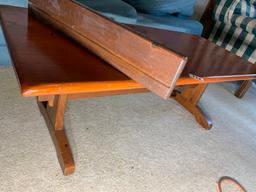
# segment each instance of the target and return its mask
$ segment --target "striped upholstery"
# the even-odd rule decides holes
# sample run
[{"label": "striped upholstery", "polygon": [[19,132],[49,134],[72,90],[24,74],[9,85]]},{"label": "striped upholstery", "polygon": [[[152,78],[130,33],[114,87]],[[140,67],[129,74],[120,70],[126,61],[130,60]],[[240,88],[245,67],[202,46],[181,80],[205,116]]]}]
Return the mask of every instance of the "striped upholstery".
[{"label": "striped upholstery", "polygon": [[256,0],[216,0],[216,4],[213,16],[215,23],[214,27],[209,39],[218,45],[253,63],[256,63],[256,37],[255,39],[256,33]]}]

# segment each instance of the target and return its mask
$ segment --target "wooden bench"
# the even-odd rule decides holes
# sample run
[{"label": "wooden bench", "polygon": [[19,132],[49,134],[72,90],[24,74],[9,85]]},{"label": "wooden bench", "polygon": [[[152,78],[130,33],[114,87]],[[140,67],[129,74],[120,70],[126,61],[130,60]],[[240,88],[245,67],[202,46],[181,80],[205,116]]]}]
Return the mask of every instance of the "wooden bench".
[{"label": "wooden bench", "polygon": [[[111,66],[80,45],[54,29],[42,23],[28,14],[28,10],[24,8],[18,8],[7,6],[0,6],[1,22],[20,86],[21,94],[26,97],[37,97],[38,105],[45,119],[55,145],[59,161],[65,176],[74,172],[75,166],[68,140],[65,134],[64,125],[64,116],[66,105],[69,100],[122,94],[146,92],[148,90]],[[167,31],[128,25],[131,29],[180,54],[186,56],[190,59],[177,82],[175,90],[171,96],[193,114],[200,125],[206,129],[212,128],[212,123],[208,116],[204,113],[198,105],[198,103],[208,84],[227,81],[246,80],[256,78],[256,66],[247,62],[202,38],[181,33]]]}]

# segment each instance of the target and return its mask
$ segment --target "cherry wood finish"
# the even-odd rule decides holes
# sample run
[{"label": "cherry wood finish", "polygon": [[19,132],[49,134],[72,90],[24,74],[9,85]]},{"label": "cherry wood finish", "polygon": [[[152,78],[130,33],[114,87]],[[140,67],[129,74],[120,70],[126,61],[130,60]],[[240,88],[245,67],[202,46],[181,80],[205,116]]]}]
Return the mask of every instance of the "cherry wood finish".
[{"label": "cherry wood finish", "polygon": [[47,101],[42,103],[39,99],[38,101],[38,105],[41,112],[44,118],[55,146],[56,151],[58,159],[64,175],[69,175],[73,173],[75,169],[75,165],[69,143],[65,133],[64,126],[64,115],[65,109],[67,102],[67,95],[61,95],[59,96],[55,96],[54,102],[54,106],[50,106]]},{"label": "cherry wood finish", "polygon": [[235,96],[239,98],[242,98],[246,93],[252,85],[252,81],[248,80],[247,81],[243,81],[239,88],[235,93]]},{"label": "cherry wood finish", "polygon": [[[66,105],[69,100],[112,95],[144,92],[149,91],[144,86],[132,80],[125,75],[102,60],[86,49],[49,26],[43,24],[38,20],[28,15],[28,10],[23,8],[18,8],[7,6],[1,6],[0,11],[1,21],[6,39],[12,58],[17,77],[20,84],[21,94],[24,96],[37,96],[39,108],[44,117],[52,137],[60,164],[65,175],[73,173],[75,166],[68,140],[65,134],[64,125],[64,114]],[[134,26],[128,26],[137,32],[163,44],[164,46],[174,49],[182,54],[187,54],[190,58],[187,65],[181,75],[176,84],[176,90],[172,96],[183,106],[194,115],[199,124],[203,127],[207,129],[211,128],[212,122],[199,106],[198,103],[209,82],[213,83],[227,81],[249,79],[255,78],[255,66],[245,63],[238,57],[227,52],[204,39],[194,36],[160,30],[142,28]],[[189,73],[201,77],[200,79],[190,77]],[[226,63],[225,59],[238,62]]]},{"label": "cherry wood finish", "polygon": [[[54,94],[81,93],[91,93],[99,91],[126,90],[130,90],[131,94],[135,90],[145,90],[144,86],[133,81],[125,75],[114,68],[72,40],[68,41],[66,37],[50,27],[42,24],[36,19],[32,17],[28,17],[28,13],[27,9],[9,7],[4,5],[1,9],[2,22],[5,35],[21,87],[21,92],[23,96],[36,96]],[[131,26],[142,34],[171,48],[182,54],[189,56],[189,60],[185,68],[176,84],[181,85],[220,82],[255,78],[256,66],[232,54],[202,38],[181,33],[172,32],[161,30]],[[190,73],[203,78],[202,81],[188,77]]]},{"label": "cherry wood finish", "polygon": [[53,4],[51,0],[29,0],[29,7],[31,11],[40,18],[43,18],[46,22],[50,23],[77,41],[97,55],[122,72],[136,81],[142,84],[150,90],[163,98],[167,99],[173,90],[180,75],[188,59],[176,53],[169,49],[165,49],[149,40],[127,29],[123,26],[101,15],[85,6],[82,6],[73,1],[61,0],[55,0]]},{"label": "cherry wood finish", "polygon": [[245,80],[247,81],[243,81],[239,88],[236,90],[235,95],[236,97],[240,99],[243,98],[247,91],[251,88],[252,84],[252,81],[250,80]]},{"label": "cherry wood finish", "polygon": [[199,124],[204,128],[208,130],[212,128],[212,121],[205,111],[203,111],[201,107],[198,106],[199,101],[206,89],[208,84],[207,83],[205,84],[201,84],[189,87],[182,90],[176,90],[173,95],[174,99],[179,103],[186,109],[191,113],[192,113]]},{"label": "cherry wood finish", "polygon": [[37,20],[32,17],[28,17],[28,13],[27,9],[8,7],[6,6],[1,8],[1,12],[3,28],[8,44],[9,48],[21,87],[21,92],[23,96],[36,96],[54,94],[90,92],[130,89],[130,90],[145,89],[142,85],[135,82],[122,73],[117,70],[89,51],[80,46],[72,40],[68,40],[65,36],[60,34],[55,30],[47,26],[43,25]]},{"label": "cherry wood finish", "polygon": [[176,32],[153,28],[134,25],[128,25],[131,29],[149,38],[167,48],[173,50],[179,54],[184,55],[188,57],[188,61],[180,77],[185,77],[191,74],[204,78],[205,82],[211,79],[215,79],[212,81],[217,81],[217,79],[225,80],[226,78],[232,81],[232,78],[239,78],[243,79],[247,77],[250,78],[250,77],[255,78],[256,70],[256,65],[251,63],[220,47],[206,39],[199,36],[190,35],[190,34]]}]

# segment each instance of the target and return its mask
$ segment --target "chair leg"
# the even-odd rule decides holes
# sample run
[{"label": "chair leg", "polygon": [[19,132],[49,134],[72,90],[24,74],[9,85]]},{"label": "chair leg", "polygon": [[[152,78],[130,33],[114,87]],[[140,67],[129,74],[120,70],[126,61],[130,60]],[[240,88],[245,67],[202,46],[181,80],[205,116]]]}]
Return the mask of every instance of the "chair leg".
[{"label": "chair leg", "polygon": [[243,81],[243,82],[238,90],[236,91],[235,96],[239,98],[242,98],[252,85],[252,81],[250,80],[245,80],[247,81]]},{"label": "chair leg", "polygon": [[47,101],[40,101],[40,97],[38,100],[38,105],[41,112],[44,118],[55,146],[56,151],[58,159],[64,175],[69,175],[73,173],[75,169],[75,166],[72,153],[69,144],[67,137],[65,133],[64,124],[64,116],[66,105],[68,100],[68,96],[66,95],[58,95],[60,96],[55,96]]},{"label": "chair leg", "polygon": [[191,113],[192,113],[197,121],[203,128],[208,130],[212,128],[212,121],[208,115],[202,110],[198,104],[199,101],[206,89],[208,84],[200,84],[195,86],[186,88],[180,91],[175,91],[174,95],[173,96],[175,100],[179,103],[186,109]]}]

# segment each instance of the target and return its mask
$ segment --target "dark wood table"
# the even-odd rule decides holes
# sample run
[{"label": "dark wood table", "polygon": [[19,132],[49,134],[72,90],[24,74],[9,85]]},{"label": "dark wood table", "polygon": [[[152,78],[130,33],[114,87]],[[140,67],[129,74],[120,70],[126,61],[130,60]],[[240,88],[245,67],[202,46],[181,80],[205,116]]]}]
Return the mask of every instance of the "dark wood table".
[{"label": "dark wood table", "polygon": [[[144,92],[149,91],[140,84],[135,82],[75,42],[51,27],[42,23],[28,14],[28,10],[24,8],[17,8],[9,6],[0,6],[1,22],[20,86],[21,94],[26,97],[36,96],[39,107],[45,119],[55,145],[59,161],[65,176],[74,172],[75,166],[68,140],[65,134],[64,125],[64,115],[67,102],[74,99]],[[213,83],[229,81],[246,80],[256,78],[256,66],[228,52],[205,39],[195,36],[180,33],[129,25],[128,27],[164,46],[189,58],[188,63],[178,81],[172,97],[193,114],[200,125],[206,129],[210,129],[212,125],[210,118],[204,113],[198,105],[198,103],[208,84]]]}]

